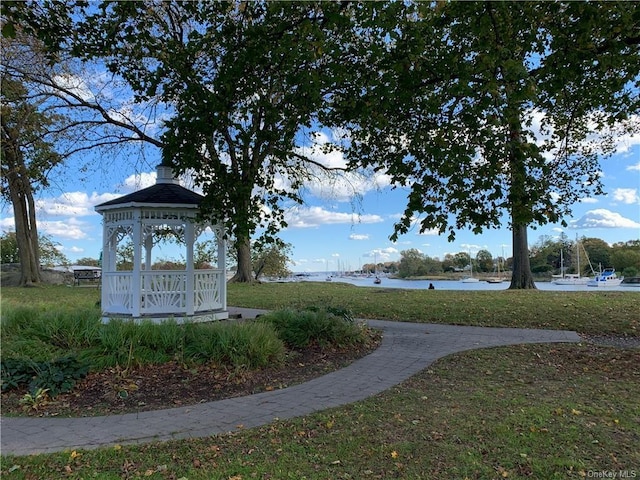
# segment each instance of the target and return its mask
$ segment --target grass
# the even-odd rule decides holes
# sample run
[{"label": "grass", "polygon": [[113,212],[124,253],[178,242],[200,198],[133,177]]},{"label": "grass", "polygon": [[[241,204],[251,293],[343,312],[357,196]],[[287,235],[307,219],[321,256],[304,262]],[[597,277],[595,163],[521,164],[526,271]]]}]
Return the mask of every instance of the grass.
[{"label": "grass", "polygon": [[275,422],[263,427],[202,439],[24,457],[6,457],[3,463],[3,474],[10,478],[89,478],[112,479],[145,477],[155,479],[273,479],[452,478],[467,479],[531,478],[544,479],[587,478],[595,472],[639,472],[640,454],[637,447],[640,436],[640,389],[640,352],[569,345],[527,345],[467,352],[447,357],[404,383],[367,400],[290,421]]},{"label": "grass", "polygon": [[170,321],[159,324],[147,322],[137,325],[130,321],[114,320],[104,326],[100,321],[100,312],[95,306],[92,310],[42,309],[37,306],[23,307],[3,307],[2,328],[3,357],[37,361],[49,361],[61,356],[72,354],[83,360],[93,370],[118,366],[127,368],[139,365],[163,363],[174,360],[187,364],[210,361],[225,365],[257,368],[282,361],[285,354],[284,344],[273,327],[265,323],[193,323],[182,326]]},{"label": "grass", "polygon": [[640,295],[636,292],[604,291],[575,292],[525,291],[464,291],[396,289],[369,287],[365,288],[336,282],[300,282],[296,283],[271,283],[252,285],[229,284],[228,296],[230,305],[274,310],[309,305],[330,305],[348,308],[355,317],[396,320],[415,322],[504,327],[567,329],[589,334],[614,334],[636,336],[640,335]]},{"label": "grass", "polygon": [[[9,479],[63,478],[234,479],[379,479],[386,478],[423,479],[431,478],[492,479],[614,478],[640,476],[640,351],[581,344],[525,345],[470,351],[446,357],[402,384],[364,401],[300,418],[209,438],[21,457],[4,456],[1,475]],[[229,285],[230,305],[270,309],[318,304],[346,307],[357,317],[463,324],[574,329],[585,333],[638,335],[638,298],[635,292],[490,292],[404,291],[304,283],[297,284]],[[3,305],[12,304],[19,293],[3,288]]]}]

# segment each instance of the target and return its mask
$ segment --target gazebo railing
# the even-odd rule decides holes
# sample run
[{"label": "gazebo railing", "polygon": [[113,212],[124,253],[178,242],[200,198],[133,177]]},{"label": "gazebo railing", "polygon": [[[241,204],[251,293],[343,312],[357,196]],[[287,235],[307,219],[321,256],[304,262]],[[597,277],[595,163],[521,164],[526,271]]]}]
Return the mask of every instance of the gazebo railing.
[{"label": "gazebo railing", "polygon": [[193,274],[192,291],[188,292],[187,272],[178,270],[157,270],[141,272],[139,305],[134,297],[133,272],[108,272],[103,275],[102,311],[107,314],[121,314],[132,315],[138,310],[140,315],[182,315],[223,309],[223,288],[226,280],[223,269],[207,269],[205,270],[195,270]]},{"label": "gazebo railing", "polygon": [[125,314],[130,315],[133,310],[133,303],[132,282],[133,276],[132,272],[103,272],[102,279],[102,309],[104,313],[113,314]]}]

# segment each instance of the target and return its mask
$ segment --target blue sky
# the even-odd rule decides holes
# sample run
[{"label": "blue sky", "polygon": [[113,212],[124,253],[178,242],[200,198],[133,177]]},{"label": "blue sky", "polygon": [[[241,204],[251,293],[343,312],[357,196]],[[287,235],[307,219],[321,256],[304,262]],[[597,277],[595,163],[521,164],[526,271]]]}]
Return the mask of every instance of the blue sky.
[{"label": "blue sky", "polygon": [[[417,230],[404,235],[394,244],[389,240],[393,226],[405,208],[407,189],[391,189],[386,175],[371,178],[350,177],[349,182],[317,182],[308,184],[305,197],[307,204],[288,212],[289,227],[281,232],[280,237],[293,245],[291,270],[298,272],[319,272],[358,268],[365,263],[399,260],[401,250],[415,248],[432,257],[443,258],[446,253],[487,249],[494,255],[511,254],[511,234],[506,228],[486,231],[478,236],[467,230],[459,231],[454,242],[449,243],[445,235],[419,234]],[[93,160],[93,171],[84,181],[76,180],[73,162],[66,169],[53,177],[52,187],[37,196],[39,231],[53,240],[72,263],[82,257],[96,258],[100,255],[102,237],[101,216],[94,211],[95,205],[152,184],[155,179],[155,166],[160,160],[158,151],[147,151],[144,157],[98,158]],[[601,174],[606,195],[583,199],[573,206],[573,217],[565,219],[570,226],[548,225],[529,230],[529,244],[536,243],[541,235],[556,236],[563,232],[573,239],[576,235],[601,238],[609,243],[640,239],[640,135],[619,138],[618,153],[601,161]],[[13,214],[9,204],[4,203],[0,218],[0,227],[3,231],[14,230]],[[344,162],[339,153],[322,154],[319,150],[308,152],[327,165],[337,166]],[[180,255],[170,246],[154,252],[157,258],[179,259]],[[358,201],[353,200],[354,189],[361,195]],[[75,159],[80,166],[87,159]],[[319,134],[320,144],[325,139]]]}]

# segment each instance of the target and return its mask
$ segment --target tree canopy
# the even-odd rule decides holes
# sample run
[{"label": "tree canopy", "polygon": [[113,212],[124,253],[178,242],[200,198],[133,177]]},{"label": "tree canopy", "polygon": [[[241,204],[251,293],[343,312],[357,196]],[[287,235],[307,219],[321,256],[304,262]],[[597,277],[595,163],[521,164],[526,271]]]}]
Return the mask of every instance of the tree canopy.
[{"label": "tree canopy", "polygon": [[341,31],[348,18],[343,12],[348,4],[329,2],[140,2],[102,2],[98,5],[79,2],[64,5],[34,2],[14,5],[7,11],[40,38],[55,52],[64,51],[84,60],[102,60],[110,71],[124,79],[135,93],[138,102],[158,97],[173,108],[162,137],[163,164],[172,166],[177,173],[190,171],[206,196],[201,211],[212,220],[224,222],[238,252],[238,280],[251,279],[250,237],[260,228],[268,238],[284,225],[284,209],[288,203],[302,203],[300,189],[314,169],[330,169],[306,154],[302,147],[312,144],[319,111],[326,107],[326,98],[336,83],[332,66]]},{"label": "tree canopy", "polygon": [[633,2],[178,2],[103,2],[96,4],[77,2],[4,2],[8,17],[42,39],[53,52],[64,52],[85,60],[100,60],[131,87],[140,102],[159,97],[172,108],[162,140],[163,162],[179,172],[191,170],[206,194],[204,213],[225,223],[238,251],[238,279],[251,279],[250,238],[260,228],[268,238],[284,225],[285,206],[302,202],[301,188],[314,168],[325,168],[299,148],[309,144],[319,124],[344,129],[344,146],[352,169],[371,169],[388,173],[396,185],[409,188],[406,207],[391,239],[418,225],[420,230],[434,229],[454,239],[456,231],[467,227],[476,233],[509,222],[513,236],[513,274],[511,288],[534,288],[526,235],[529,227],[563,220],[581,197],[602,193],[598,161],[615,149],[615,135],[622,129],[637,129],[640,82],[640,4]]},{"label": "tree canopy", "polygon": [[396,225],[393,239],[418,224],[421,231],[435,229],[453,239],[457,230],[468,227],[477,234],[508,221],[513,233],[514,276],[510,288],[534,288],[528,257],[527,227],[552,222],[562,222],[574,203],[584,196],[601,193],[598,159],[612,152],[617,128],[638,129],[638,97],[640,74],[640,5],[634,2],[405,2],[380,9],[382,17],[375,26],[385,28],[377,49],[361,56],[361,62],[353,68],[356,87],[344,90],[339,118],[355,125],[348,148],[353,166],[368,166],[389,172],[396,184],[410,188],[404,215]]}]

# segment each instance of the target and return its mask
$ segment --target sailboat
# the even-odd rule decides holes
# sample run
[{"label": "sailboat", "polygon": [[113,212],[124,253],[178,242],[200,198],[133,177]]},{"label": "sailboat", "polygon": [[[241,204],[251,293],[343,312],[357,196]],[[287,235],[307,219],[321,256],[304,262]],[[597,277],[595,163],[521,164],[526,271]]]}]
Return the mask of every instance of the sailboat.
[{"label": "sailboat", "polygon": [[473,277],[473,273],[472,264],[471,254],[469,252],[469,256],[470,276],[466,277],[461,280],[462,283],[478,283],[480,279]]},{"label": "sailboat", "polygon": [[[576,237],[577,272],[579,273],[573,274],[566,274],[564,271],[564,265],[563,250],[560,251],[561,257],[561,275],[559,278],[555,278],[551,283],[558,285],[587,285],[590,280],[588,277],[581,277],[580,272],[580,249],[581,245]],[[591,266],[590,261],[589,264]]]},{"label": "sailboat", "polygon": [[[505,276],[501,275],[500,266],[500,258],[498,258],[496,262],[496,276],[494,276],[486,278],[487,283],[501,283],[505,281]],[[503,259],[504,257],[504,251],[503,253]]]},{"label": "sailboat", "polygon": [[375,256],[375,277],[373,283],[377,285],[382,283],[382,281],[378,272],[378,266],[377,257],[377,253]]}]

